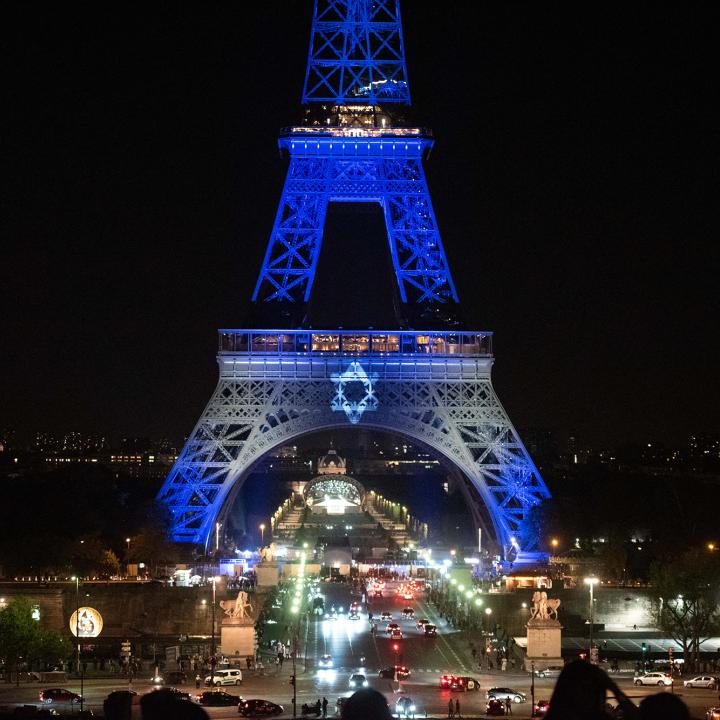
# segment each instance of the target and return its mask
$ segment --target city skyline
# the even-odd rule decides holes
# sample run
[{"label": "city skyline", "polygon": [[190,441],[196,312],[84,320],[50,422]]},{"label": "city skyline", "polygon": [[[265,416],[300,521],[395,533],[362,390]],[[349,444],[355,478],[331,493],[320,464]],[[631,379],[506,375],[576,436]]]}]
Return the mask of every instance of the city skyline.
[{"label": "city skyline", "polygon": [[[599,446],[654,437],[673,445],[698,430],[716,431],[720,410],[710,402],[719,381],[711,363],[719,341],[711,331],[715,300],[711,250],[706,247],[710,161],[701,151],[712,130],[704,109],[710,50],[702,17],[658,8],[650,18],[634,10],[619,24],[610,16],[557,17],[532,8],[517,18],[510,8],[461,9],[465,24],[436,8],[404,7],[410,88],[417,117],[435,132],[437,145],[426,168],[439,224],[468,326],[495,331],[495,384],[518,427],[545,427],[562,432],[576,431]],[[181,437],[190,431],[215,381],[216,328],[241,326],[271,226],[285,165],[273,157],[277,129],[296,120],[310,22],[305,3],[210,11],[201,19],[179,14],[170,26],[151,13],[141,29],[126,17],[111,27],[99,24],[95,15],[70,20],[50,8],[42,16],[32,43],[23,43],[31,18],[20,18],[15,47],[18,86],[14,161],[19,171],[4,232],[11,240],[4,287],[13,310],[2,329],[1,422],[23,430],[104,427],[115,435],[132,426],[141,435]],[[269,21],[280,39],[272,56],[267,54],[261,37]],[[438,34],[455,38],[420,53]],[[240,145],[240,137],[256,137],[254,145]]]}]

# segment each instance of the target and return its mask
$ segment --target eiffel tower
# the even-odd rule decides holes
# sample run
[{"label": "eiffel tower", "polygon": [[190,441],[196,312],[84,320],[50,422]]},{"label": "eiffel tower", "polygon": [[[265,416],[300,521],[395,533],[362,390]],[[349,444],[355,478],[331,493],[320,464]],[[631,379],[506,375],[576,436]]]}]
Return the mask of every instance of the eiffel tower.
[{"label": "eiffel tower", "polygon": [[[457,479],[476,525],[489,549],[513,560],[535,556],[537,540],[524,530],[529,511],[550,494],[491,385],[492,333],[458,328],[458,298],[442,244],[422,164],[434,142],[429,131],[404,122],[411,105],[398,0],[315,0],[309,53],[302,99],[306,119],[282,132],[278,144],[290,159],[287,175],[262,267],[252,296],[257,318],[282,317],[285,323],[219,331],[219,383],[158,495],[173,514],[173,539],[206,547],[228,512],[248,473],[266,453],[305,434],[343,427],[365,427],[401,435],[439,455]],[[320,255],[328,206],[332,203],[373,203],[382,209],[401,309],[396,329],[311,329],[306,315]]]}]

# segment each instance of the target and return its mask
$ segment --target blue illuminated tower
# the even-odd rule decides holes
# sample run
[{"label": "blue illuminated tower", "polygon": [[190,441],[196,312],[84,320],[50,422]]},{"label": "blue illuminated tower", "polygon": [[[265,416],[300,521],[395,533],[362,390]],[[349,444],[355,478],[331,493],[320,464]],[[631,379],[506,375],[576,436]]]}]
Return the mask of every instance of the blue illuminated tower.
[{"label": "blue illuminated tower", "polygon": [[430,132],[402,121],[410,102],[398,0],[315,0],[310,49],[304,87],[305,123],[283,130],[278,145],[289,157],[289,167],[275,221],[252,298],[257,308],[305,308],[311,296],[329,202],[378,203],[383,209],[391,258],[409,328],[376,330],[303,329],[301,321],[284,329],[221,329],[218,356],[220,375],[217,387],[158,495],[173,514],[174,539],[206,546],[220,535],[220,528],[249,471],[266,453],[303,435],[350,424],[401,434],[436,452],[451,467],[487,549],[515,559],[531,558],[538,544],[527,521],[531,510],[550,494],[492,387],[492,333],[457,329],[457,322],[428,329],[412,320],[421,316],[412,309],[448,310],[429,317],[451,318],[458,299],[442,244],[422,164],[433,142]]}]

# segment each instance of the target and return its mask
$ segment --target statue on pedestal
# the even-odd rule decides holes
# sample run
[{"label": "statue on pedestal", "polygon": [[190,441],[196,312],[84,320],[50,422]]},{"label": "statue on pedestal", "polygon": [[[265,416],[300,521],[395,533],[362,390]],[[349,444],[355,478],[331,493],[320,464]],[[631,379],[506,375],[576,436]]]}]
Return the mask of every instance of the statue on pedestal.
[{"label": "statue on pedestal", "polygon": [[530,620],[545,620],[558,619],[557,611],[561,603],[560,599],[548,599],[546,591],[536,591],[533,595],[533,602],[530,611]]},{"label": "statue on pedestal", "polygon": [[276,553],[276,545],[273,541],[267,546],[260,549],[260,554],[262,562],[271,562],[275,559]]},{"label": "statue on pedestal", "polygon": [[236,600],[234,601],[220,601],[220,606],[228,617],[234,619],[244,619],[249,614],[246,609],[253,610],[252,605],[248,599],[248,594],[244,591],[240,591]]}]

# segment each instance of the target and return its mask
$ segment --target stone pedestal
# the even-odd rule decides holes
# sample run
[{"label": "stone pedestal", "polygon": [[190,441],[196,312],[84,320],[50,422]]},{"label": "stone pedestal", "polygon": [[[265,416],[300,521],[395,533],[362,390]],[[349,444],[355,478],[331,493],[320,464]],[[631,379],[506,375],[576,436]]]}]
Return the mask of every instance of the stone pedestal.
[{"label": "stone pedestal", "polygon": [[277,561],[263,561],[255,566],[256,579],[258,587],[268,587],[277,586],[279,579],[279,566]]},{"label": "stone pedestal", "polygon": [[562,626],[558,620],[548,619],[533,619],[527,622],[527,653],[525,661],[525,670],[530,671],[533,662],[536,671],[553,666],[563,666],[561,647],[561,636]]},{"label": "stone pedestal", "polygon": [[231,658],[236,657],[244,658],[255,655],[255,630],[253,618],[247,616],[243,618],[233,618],[227,617],[222,620],[220,631],[220,648],[223,654]]}]

